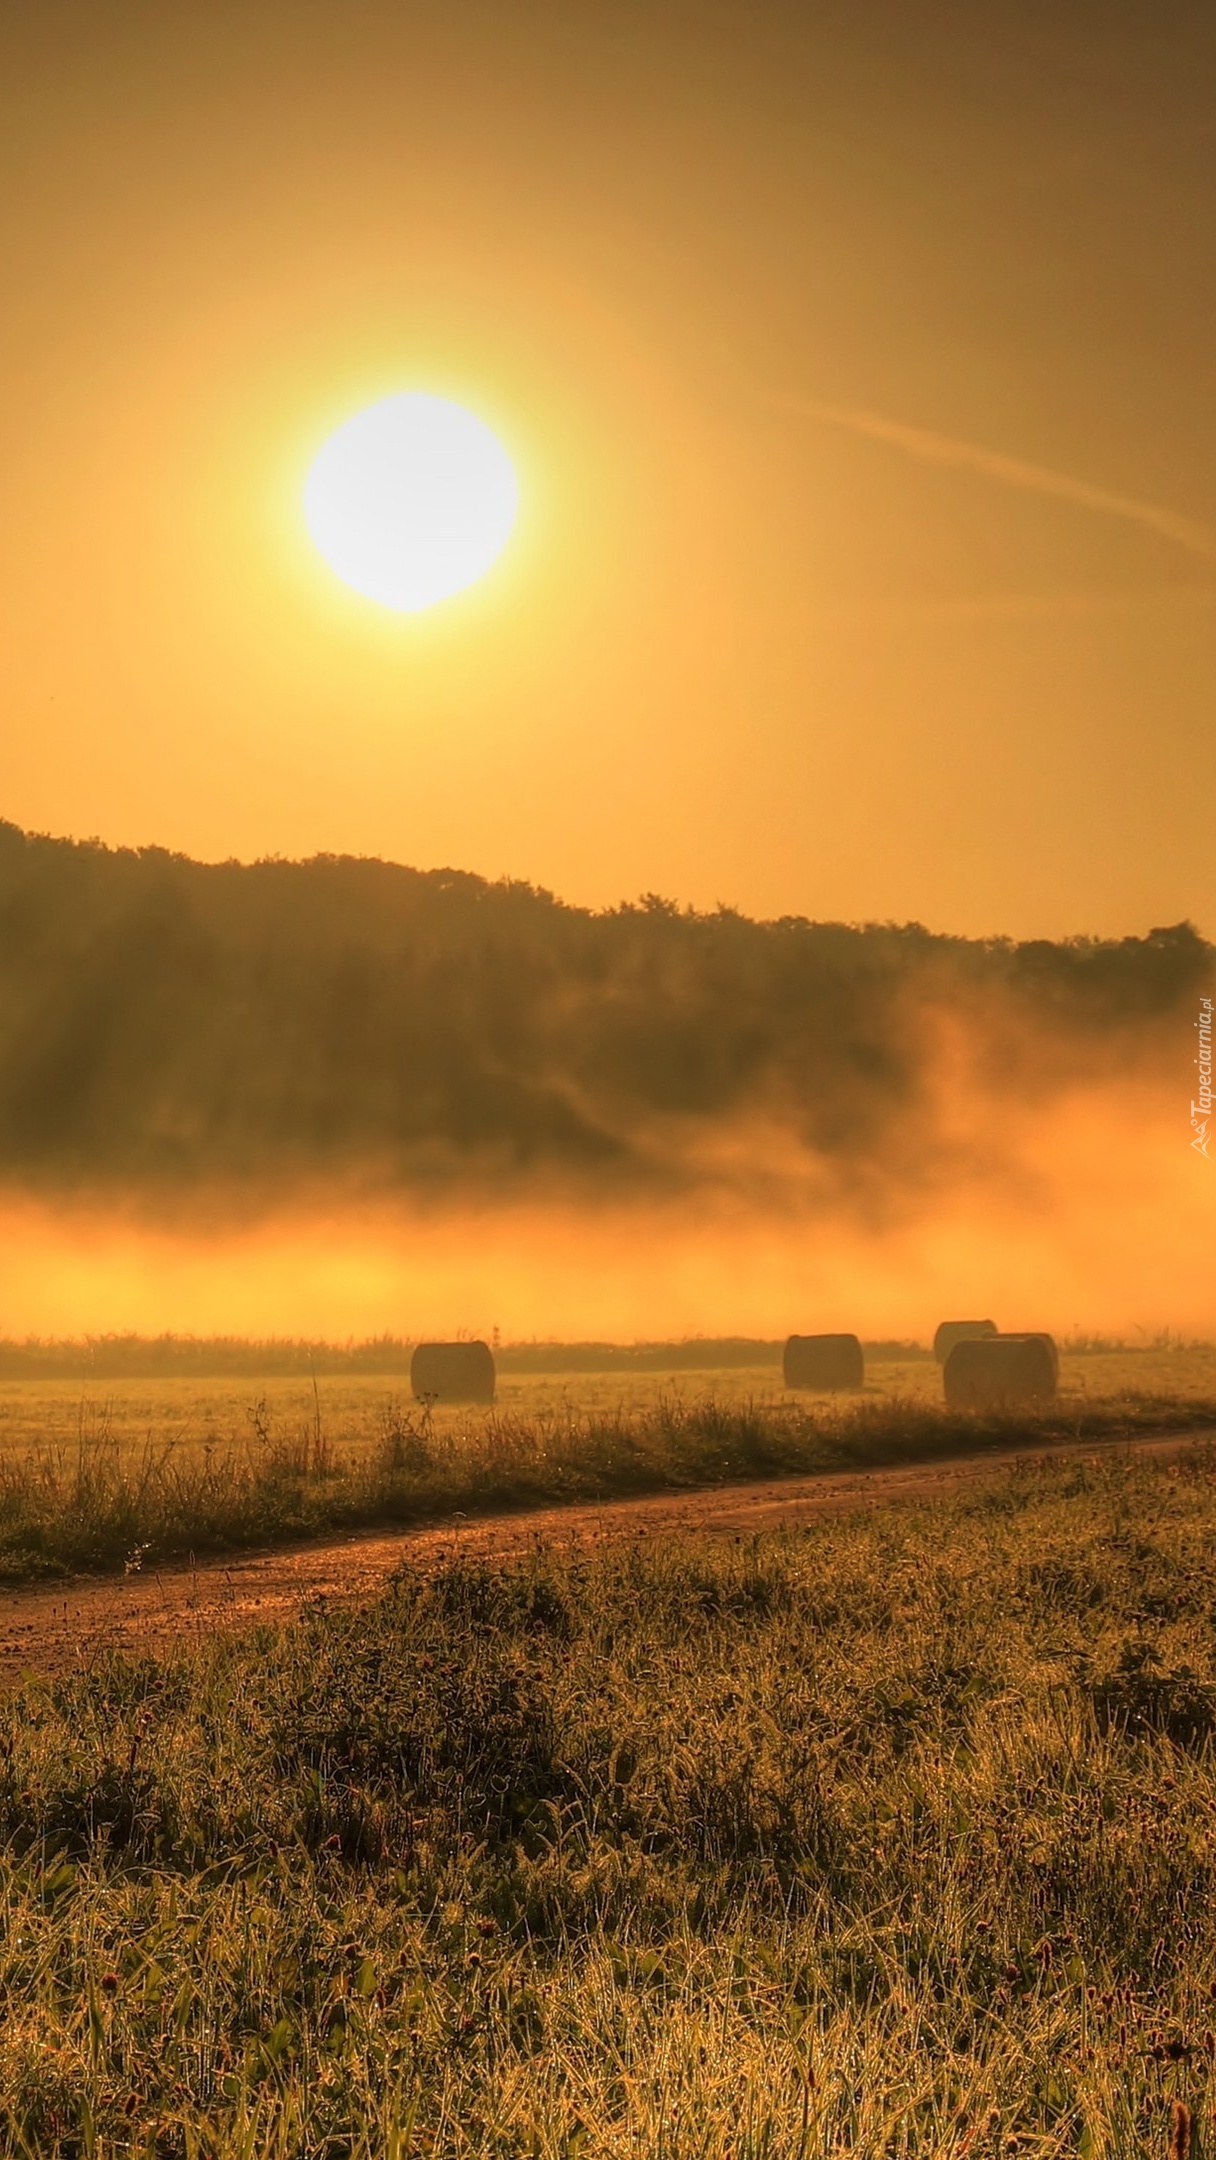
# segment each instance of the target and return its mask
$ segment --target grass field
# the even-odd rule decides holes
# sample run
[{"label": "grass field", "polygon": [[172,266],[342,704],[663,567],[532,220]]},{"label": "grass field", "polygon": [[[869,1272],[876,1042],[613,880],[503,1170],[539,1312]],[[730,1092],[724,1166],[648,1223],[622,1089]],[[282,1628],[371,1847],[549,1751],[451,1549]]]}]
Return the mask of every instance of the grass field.
[{"label": "grass field", "polygon": [[940,1370],[929,1360],[873,1365],[862,1393],[834,1398],[785,1394],[773,1367],[710,1372],[505,1376],[494,1410],[420,1409],[403,1383],[380,1376],[266,1380],[128,1379],[102,1397],[82,1395],[78,1382],[10,1380],[0,1383],[0,1579],[23,1580],[78,1569],[109,1570],[382,1523],[420,1522],[454,1508],[481,1511],[833,1468],[939,1457],[993,1444],[1216,1424],[1216,1351],[1194,1349],[1077,1355],[1063,1359],[1060,1401],[1049,1411],[1008,1417],[959,1417],[942,1409]]},{"label": "grass field", "polygon": [[[409,1403],[408,1379],[346,1375],[310,1382],[309,1378],[137,1379],[83,1384],[78,1380],[0,1379],[0,1458],[14,1450],[75,1445],[80,1435],[104,1432],[125,1446],[143,1447],[149,1440],[195,1446],[245,1446],[252,1429],[251,1414],[260,1401],[279,1432],[312,1427],[319,1402],[323,1427],[333,1447],[355,1451],[373,1447],[387,1402]],[[531,1420],[548,1416],[637,1414],[663,1401],[774,1405],[806,1399],[785,1395],[778,1367],[769,1365],[705,1371],[500,1375],[496,1406],[503,1414]],[[1216,1346],[1062,1354],[1060,1391],[1064,1401],[1108,1399],[1130,1394],[1216,1400]],[[865,1396],[868,1401],[941,1402],[941,1372],[932,1359],[869,1363]],[[464,1429],[480,1420],[477,1412],[440,1410],[434,1422],[443,1430]]]},{"label": "grass field", "polygon": [[368,1613],[312,1612],[290,1631],[219,1640],[166,1663],[112,1661],[25,1690],[0,1709],[0,2150],[19,2154],[361,2159],[414,2153],[508,2160],[692,2160],[1168,2160],[1174,2100],[1207,2119],[1216,2050],[1216,1458],[1167,1469],[1127,1457],[1020,1471],[967,1498],[926,1508],[888,1507],[744,1544],[657,1543],[402,1580]]}]

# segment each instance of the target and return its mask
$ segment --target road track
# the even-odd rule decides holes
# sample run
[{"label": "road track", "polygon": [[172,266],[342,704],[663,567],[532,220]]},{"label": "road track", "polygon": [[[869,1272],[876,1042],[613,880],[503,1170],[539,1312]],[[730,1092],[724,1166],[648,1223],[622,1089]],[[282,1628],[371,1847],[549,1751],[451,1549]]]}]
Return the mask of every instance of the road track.
[{"label": "road track", "polygon": [[736,1537],[876,1504],[944,1497],[991,1481],[1017,1463],[1097,1457],[1122,1451],[1166,1457],[1216,1443],[1216,1426],[1179,1432],[1017,1446],[935,1461],[657,1493],[639,1497],[471,1518],[458,1515],[414,1530],[349,1533],[339,1539],[160,1568],[121,1577],[85,1577],[0,1591],[0,1684],[10,1688],[32,1673],[54,1673],[94,1661],[109,1650],[163,1652],[223,1630],[286,1622],[317,1599],[346,1603],[370,1600],[403,1563],[429,1571],[457,1557],[508,1558],[539,1542],[560,1547],[687,1533]]}]

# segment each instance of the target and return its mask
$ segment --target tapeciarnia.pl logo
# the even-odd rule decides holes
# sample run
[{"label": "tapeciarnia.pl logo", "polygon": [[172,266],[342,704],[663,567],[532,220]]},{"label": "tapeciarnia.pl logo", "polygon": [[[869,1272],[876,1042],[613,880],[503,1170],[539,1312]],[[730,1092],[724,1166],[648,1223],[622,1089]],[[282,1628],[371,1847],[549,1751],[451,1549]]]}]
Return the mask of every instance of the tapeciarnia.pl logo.
[{"label": "tapeciarnia.pl logo", "polygon": [[1194,1061],[1198,1069],[1197,1100],[1192,1100],[1190,1107],[1192,1132],[1191,1147],[1209,1159],[1209,1128],[1212,1098],[1211,1084],[1212,1068],[1211,1032],[1212,1028],[1212,998],[1206,997],[1200,1000],[1200,1014],[1194,1025],[1198,1032],[1199,1041],[1198,1054]]}]

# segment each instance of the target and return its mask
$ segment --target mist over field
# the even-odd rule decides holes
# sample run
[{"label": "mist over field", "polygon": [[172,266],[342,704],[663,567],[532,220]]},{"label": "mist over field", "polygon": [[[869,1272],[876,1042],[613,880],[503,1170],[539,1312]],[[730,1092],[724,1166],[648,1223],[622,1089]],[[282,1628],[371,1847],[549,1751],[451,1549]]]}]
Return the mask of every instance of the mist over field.
[{"label": "mist over field", "polygon": [[513,1335],[780,1331],[803,1320],[922,1335],[944,1305],[999,1304],[1055,1326],[1208,1325],[1211,1167],[1188,1147],[1195,1011],[1213,983],[1213,949],[1187,923],[1117,940],[962,940],[912,925],[849,926],[683,911],[656,896],[596,914],[523,884],[348,858],[219,865],[30,836],[0,825],[0,1330],[130,1327],[348,1332],[499,1327]]}]

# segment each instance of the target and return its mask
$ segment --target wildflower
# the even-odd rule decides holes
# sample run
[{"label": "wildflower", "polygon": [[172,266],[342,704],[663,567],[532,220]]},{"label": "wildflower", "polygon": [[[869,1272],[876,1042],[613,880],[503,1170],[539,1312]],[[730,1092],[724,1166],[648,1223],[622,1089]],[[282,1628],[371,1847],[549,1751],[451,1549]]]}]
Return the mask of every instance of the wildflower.
[{"label": "wildflower", "polygon": [[1167,2039],[1159,2035],[1154,2037],[1148,2052],[1154,2060],[1161,2062],[1178,2062],[1190,2058],[1194,2050],[1185,2040],[1175,2037]]}]

